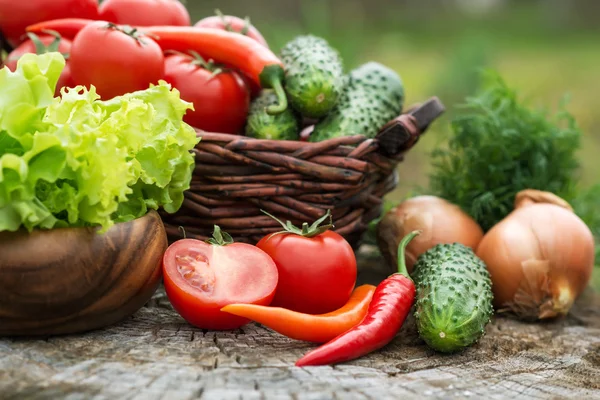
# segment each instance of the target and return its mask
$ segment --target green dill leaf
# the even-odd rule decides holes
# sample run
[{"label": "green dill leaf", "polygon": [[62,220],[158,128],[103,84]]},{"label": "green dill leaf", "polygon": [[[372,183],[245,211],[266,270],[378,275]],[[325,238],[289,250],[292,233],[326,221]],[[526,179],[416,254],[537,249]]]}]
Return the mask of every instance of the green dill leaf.
[{"label": "green dill leaf", "polygon": [[524,189],[536,189],[552,192],[569,201],[575,197],[579,164],[575,154],[580,144],[581,133],[573,116],[566,111],[564,103],[559,104],[559,111],[553,115],[542,109],[534,109],[518,98],[517,92],[508,86],[498,73],[486,71],[482,88],[476,96],[470,97],[459,108],[460,114],[451,121],[452,130],[446,147],[437,149],[432,153],[433,167],[430,177],[430,188],[433,193],[458,205],[475,218],[485,231],[504,218],[513,209],[515,194]]}]

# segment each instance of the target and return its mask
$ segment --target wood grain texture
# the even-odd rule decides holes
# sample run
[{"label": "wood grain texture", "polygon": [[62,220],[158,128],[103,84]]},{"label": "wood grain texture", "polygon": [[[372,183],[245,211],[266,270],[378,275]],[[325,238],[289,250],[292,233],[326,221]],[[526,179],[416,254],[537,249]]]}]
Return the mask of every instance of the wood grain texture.
[{"label": "wood grain texture", "polygon": [[[39,399],[103,399],[183,400],[192,399],[225,400],[318,400],[347,399],[351,400],[434,399],[600,399],[600,296],[588,291],[580,298],[567,318],[540,324],[527,324],[497,316],[488,327],[486,336],[476,345],[457,355],[434,354],[418,337],[410,319],[393,342],[383,349],[357,360],[336,366],[298,368],[293,366],[295,361],[314,345],[291,340],[259,325],[251,324],[232,332],[203,331],[190,326],[173,311],[163,291],[159,289],[150,303],[119,324],[86,334],[33,340],[0,338],[0,400]],[[379,270],[384,264],[381,258],[366,258],[362,250],[360,258],[360,282],[376,283],[388,273]]]},{"label": "wood grain texture", "polygon": [[135,312],[148,301],[160,283],[162,256],[167,246],[166,232],[158,214],[153,211],[143,217],[126,223],[117,224],[104,234],[99,234],[90,228],[71,228],[42,231],[11,233],[0,233],[0,335],[35,335],[73,333],[110,325]]}]

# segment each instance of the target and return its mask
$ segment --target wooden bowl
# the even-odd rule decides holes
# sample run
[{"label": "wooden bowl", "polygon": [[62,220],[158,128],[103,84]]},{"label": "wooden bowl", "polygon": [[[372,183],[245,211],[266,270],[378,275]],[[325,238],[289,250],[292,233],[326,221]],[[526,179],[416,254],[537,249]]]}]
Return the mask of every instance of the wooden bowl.
[{"label": "wooden bowl", "polygon": [[153,211],[145,216],[129,222],[116,224],[104,234],[99,234],[92,228],[64,228],[44,231],[0,233],[0,335],[50,335],[75,333],[100,328],[115,323],[132,314],[140,308],[149,300],[159,284],[162,276],[161,261],[167,246],[167,236],[159,214]]}]

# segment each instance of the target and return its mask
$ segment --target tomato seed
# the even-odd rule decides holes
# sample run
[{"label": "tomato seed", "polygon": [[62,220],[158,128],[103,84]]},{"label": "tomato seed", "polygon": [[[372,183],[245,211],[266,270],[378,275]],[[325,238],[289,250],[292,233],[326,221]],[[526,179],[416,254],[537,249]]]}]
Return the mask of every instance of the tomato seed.
[{"label": "tomato seed", "polygon": [[214,288],[215,278],[213,274],[208,274],[194,273],[190,278],[186,278],[189,284],[203,291],[211,294]]}]

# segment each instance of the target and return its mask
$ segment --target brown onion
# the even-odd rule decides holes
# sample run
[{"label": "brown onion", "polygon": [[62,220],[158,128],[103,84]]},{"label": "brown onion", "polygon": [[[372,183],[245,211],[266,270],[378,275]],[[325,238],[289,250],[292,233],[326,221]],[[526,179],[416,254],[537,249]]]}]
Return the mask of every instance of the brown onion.
[{"label": "brown onion", "polygon": [[475,252],[486,264],[491,275],[494,295],[494,304],[498,311],[511,311],[523,319],[532,320],[550,318],[567,314],[576,299],[582,292],[589,282],[594,264],[594,238],[589,228],[573,211],[570,205],[559,197],[551,193],[534,190],[523,190],[516,195],[515,209],[503,220],[497,224],[486,234]]},{"label": "brown onion", "polygon": [[460,243],[475,250],[483,236],[483,231],[476,221],[457,206],[441,198],[434,196],[417,196],[401,203],[389,211],[382,219],[377,227],[377,240],[380,250],[390,267],[395,270],[397,263],[397,249],[402,238],[407,234],[415,230],[420,230],[421,234],[412,240],[406,249],[406,264],[410,273],[418,257],[424,252],[438,244]]}]

